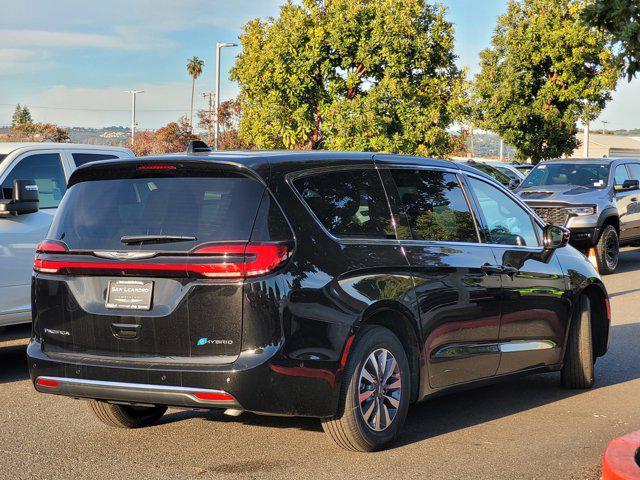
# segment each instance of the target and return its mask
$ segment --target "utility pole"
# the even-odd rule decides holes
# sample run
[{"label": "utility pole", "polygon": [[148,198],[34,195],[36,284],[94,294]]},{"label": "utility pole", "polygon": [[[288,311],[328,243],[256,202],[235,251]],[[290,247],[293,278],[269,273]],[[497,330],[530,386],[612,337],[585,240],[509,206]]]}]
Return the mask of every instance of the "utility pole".
[{"label": "utility pole", "polygon": [[474,128],[472,124],[470,127],[470,152],[471,158],[475,158],[475,151],[474,132]]},{"label": "utility pole", "polygon": [[129,90],[124,92],[131,94],[131,101],[132,99],[131,108],[131,146],[134,147],[135,138],[136,116],[136,95],[139,93],[144,93],[144,90]]},{"label": "utility pole", "polygon": [[212,91],[207,93],[202,93],[203,98],[208,99],[208,120],[207,124],[208,140],[208,144],[211,144],[211,135],[212,113],[212,99],[213,95]]},{"label": "utility pole", "polygon": [[604,120],[602,121],[603,127],[602,134],[605,134],[606,132],[606,126],[609,122]]},{"label": "utility pole", "polygon": [[500,162],[504,161],[504,142],[502,138],[500,139],[499,158]]},{"label": "utility pole", "polygon": [[234,47],[238,44],[225,42],[226,43],[216,42],[216,70],[215,93],[215,120],[214,143],[214,150],[218,150],[219,126],[219,120],[218,115],[219,111],[220,85],[220,52],[221,48],[228,47]]},{"label": "utility pole", "polygon": [[583,148],[583,155],[585,158],[589,158],[589,122],[586,122],[584,126]]}]

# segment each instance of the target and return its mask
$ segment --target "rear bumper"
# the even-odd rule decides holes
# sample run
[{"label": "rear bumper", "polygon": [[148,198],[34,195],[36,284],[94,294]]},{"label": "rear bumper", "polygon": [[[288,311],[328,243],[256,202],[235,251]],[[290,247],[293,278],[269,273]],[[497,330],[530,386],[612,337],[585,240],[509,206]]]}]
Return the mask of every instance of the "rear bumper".
[{"label": "rear bumper", "polygon": [[162,385],[154,385],[104,381],[58,377],[39,376],[35,379],[34,386],[40,393],[48,393],[80,398],[86,398],[138,404],[156,405],[158,404],[187,407],[222,408],[232,408],[241,409],[241,407],[233,397],[226,392],[219,390],[190,388]]},{"label": "rear bumper", "polygon": [[[27,354],[31,378],[34,386],[39,392],[73,397],[139,404],[200,408],[231,408],[266,414],[294,416],[323,417],[333,416],[337,409],[343,366],[341,362],[302,362],[292,360],[281,354],[279,345],[241,354],[236,362],[226,365],[209,366],[200,364],[184,365],[149,365],[118,363],[116,359],[109,363],[86,357],[62,358],[47,354],[39,340],[32,340],[27,349]],[[227,393],[234,399],[229,401],[201,400],[196,397],[196,392]],[[50,378],[59,383],[58,389],[37,384],[38,378]]]}]

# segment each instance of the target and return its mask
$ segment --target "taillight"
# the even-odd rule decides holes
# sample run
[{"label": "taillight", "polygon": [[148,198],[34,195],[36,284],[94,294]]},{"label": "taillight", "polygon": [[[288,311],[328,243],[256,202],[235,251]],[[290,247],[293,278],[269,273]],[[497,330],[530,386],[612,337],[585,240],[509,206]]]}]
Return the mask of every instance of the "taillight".
[{"label": "taillight", "polygon": [[[127,261],[109,261],[89,260],[85,257],[70,255],[65,258],[42,258],[38,254],[34,261],[34,270],[43,273],[67,273],[102,274],[106,271],[117,272],[130,275],[155,273],[159,275],[169,274],[175,276],[197,276],[211,278],[240,279],[268,274],[280,266],[290,257],[290,247],[284,243],[235,243],[233,244],[209,244],[198,247],[188,255],[178,255],[165,257],[157,256],[152,259],[137,262]],[[39,250],[39,253],[62,253],[68,251],[65,244],[64,250]]]},{"label": "taillight", "polygon": [[57,381],[52,379],[46,378],[38,377],[35,383],[39,386],[51,388],[57,388],[60,386],[60,382]]},{"label": "taillight", "polygon": [[61,253],[68,252],[68,247],[63,241],[45,239],[39,243],[36,249],[36,253]]},{"label": "taillight", "polygon": [[250,243],[240,245],[236,244],[226,245],[207,245],[197,248],[193,253],[197,255],[209,255],[220,256],[222,261],[218,263],[201,264],[204,269],[200,273],[211,278],[239,278],[252,277],[266,274],[274,270],[288,258],[290,252],[287,244],[275,243]]}]

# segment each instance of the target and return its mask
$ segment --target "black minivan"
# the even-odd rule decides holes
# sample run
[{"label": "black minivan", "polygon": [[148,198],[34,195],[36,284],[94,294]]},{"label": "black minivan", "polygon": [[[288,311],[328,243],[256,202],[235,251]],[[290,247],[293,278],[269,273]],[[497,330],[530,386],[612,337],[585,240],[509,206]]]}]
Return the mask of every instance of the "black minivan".
[{"label": "black minivan", "polygon": [[32,286],[33,336],[27,351],[33,386],[40,392],[87,399],[94,414],[107,425],[132,428],[157,422],[169,407],[223,409],[232,415],[247,411],[265,414],[318,417],[327,433],[343,448],[361,451],[382,449],[398,436],[410,404],[438,394],[517,375],[561,370],[562,385],[575,389],[593,386],[595,359],[607,352],[610,320],[609,298],[597,273],[584,256],[568,245],[568,230],[546,225],[509,191],[472,167],[441,160],[393,155],[315,151],[202,153],[94,162],[76,169],[47,237],[37,249]]}]

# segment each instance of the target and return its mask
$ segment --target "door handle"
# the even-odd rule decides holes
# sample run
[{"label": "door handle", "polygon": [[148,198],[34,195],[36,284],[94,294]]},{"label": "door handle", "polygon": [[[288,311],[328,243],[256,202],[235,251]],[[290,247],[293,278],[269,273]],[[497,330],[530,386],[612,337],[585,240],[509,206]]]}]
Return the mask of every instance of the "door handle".
[{"label": "door handle", "polygon": [[505,265],[503,266],[502,267],[502,273],[511,276],[513,276],[519,273],[519,269],[516,268],[510,265]]},{"label": "door handle", "polygon": [[487,263],[486,263],[481,266],[481,268],[485,274],[490,275],[502,274],[503,272],[503,266],[499,265],[494,265]]},{"label": "door handle", "polygon": [[487,274],[503,274],[507,275],[512,276],[518,273],[519,269],[510,265],[494,265],[486,263],[480,268]]},{"label": "door handle", "polygon": [[633,202],[637,202],[638,201],[638,197],[632,197],[630,200]]}]

